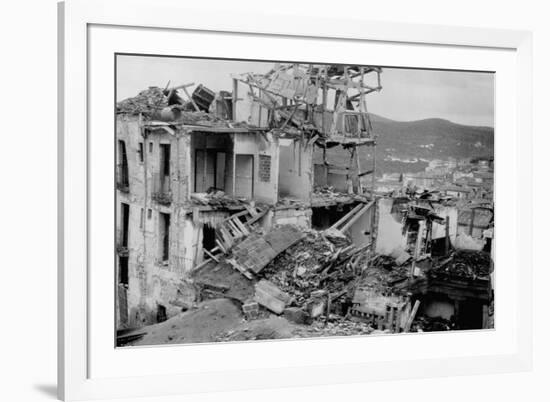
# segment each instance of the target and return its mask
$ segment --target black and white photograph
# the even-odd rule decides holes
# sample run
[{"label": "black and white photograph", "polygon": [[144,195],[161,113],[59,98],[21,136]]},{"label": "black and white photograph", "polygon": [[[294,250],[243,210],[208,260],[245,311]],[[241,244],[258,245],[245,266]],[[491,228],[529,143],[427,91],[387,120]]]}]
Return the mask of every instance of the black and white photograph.
[{"label": "black and white photograph", "polygon": [[11,402],[80,401],[133,402],[348,402],[378,400],[386,402],[546,401],[550,363],[548,292],[549,173],[548,96],[550,85],[550,24],[542,2],[461,1],[459,8],[432,0],[377,2],[350,0],[343,4],[320,0],[247,0],[192,2],[180,0],[24,0],[5,6],[3,82],[3,206],[3,305],[7,314],[2,331],[2,399]]},{"label": "black and white photograph", "polygon": [[213,59],[139,54],[116,54],[115,59],[115,154],[111,158],[115,175],[115,251],[112,273],[115,277],[116,347],[382,335],[443,331],[490,330],[494,329],[495,233],[493,187],[494,165],[494,72],[486,71],[437,70],[371,65],[321,64],[303,61]]}]

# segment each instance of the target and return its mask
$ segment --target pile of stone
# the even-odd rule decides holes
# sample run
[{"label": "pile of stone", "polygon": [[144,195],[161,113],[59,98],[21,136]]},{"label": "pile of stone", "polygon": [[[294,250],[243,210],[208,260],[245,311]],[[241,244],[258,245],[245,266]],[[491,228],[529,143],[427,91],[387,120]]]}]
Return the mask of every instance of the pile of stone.
[{"label": "pile of stone", "polygon": [[485,279],[489,277],[493,270],[493,267],[490,253],[484,251],[464,250],[460,249],[452,253],[450,257],[444,260],[432,268],[429,273],[430,277],[443,278],[461,278],[475,280],[479,278]]},{"label": "pile of stone", "polygon": [[298,242],[276,258],[264,268],[263,277],[291,296],[297,306],[303,306],[315,294],[318,298],[320,289],[326,293],[341,293],[349,283],[358,277],[358,268],[353,257],[357,255],[359,250],[346,239],[345,244],[338,248],[320,232],[312,230],[307,232],[305,238]]},{"label": "pile of stone", "polygon": [[137,96],[123,100],[117,103],[117,113],[139,114],[150,115],[157,113],[164,108],[168,106],[168,99],[161,88],[157,87],[149,87],[149,88],[140,92]]}]

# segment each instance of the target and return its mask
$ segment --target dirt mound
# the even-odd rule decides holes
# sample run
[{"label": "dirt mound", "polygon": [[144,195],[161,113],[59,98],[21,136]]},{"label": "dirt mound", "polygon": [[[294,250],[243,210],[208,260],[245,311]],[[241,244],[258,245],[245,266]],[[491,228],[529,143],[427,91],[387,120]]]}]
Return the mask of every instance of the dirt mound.
[{"label": "dirt mound", "polygon": [[205,301],[199,304],[197,308],[181,314],[161,323],[146,327],[146,335],[141,339],[132,344],[136,346],[141,345],[174,344],[188,343],[211,342],[216,341],[220,334],[228,329],[238,327],[243,321],[241,310],[234,302],[228,299],[216,299]]},{"label": "dirt mound", "polygon": [[254,282],[248,279],[226,262],[217,263],[213,262],[206,265],[193,273],[193,280],[196,286],[200,289],[201,298],[208,298],[225,297],[235,299],[243,302],[254,297]]},{"label": "dirt mound", "polygon": [[297,325],[291,323],[283,317],[272,316],[268,318],[245,322],[238,327],[227,331],[219,336],[217,341],[243,341],[254,340],[281,339],[292,338]]}]

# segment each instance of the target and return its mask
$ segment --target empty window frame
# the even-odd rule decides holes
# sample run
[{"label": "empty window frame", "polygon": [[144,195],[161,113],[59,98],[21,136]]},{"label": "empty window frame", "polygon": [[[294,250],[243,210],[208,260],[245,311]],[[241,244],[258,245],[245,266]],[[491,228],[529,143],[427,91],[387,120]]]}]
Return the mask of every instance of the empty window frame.
[{"label": "empty window frame", "polygon": [[125,203],[121,203],[121,215],[120,226],[121,224],[120,233],[120,246],[127,248],[128,247],[129,229],[129,221],[130,209],[130,205]]},{"label": "empty window frame", "polygon": [[170,256],[169,254],[170,238],[170,214],[166,213],[159,213],[159,258],[164,262],[168,261]]},{"label": "empty window frame", "polygon": [[137,150],[138,156],[138,161],[141,163],[145,162],[144,161],[144,146],[143,142],[139,142],[138,147],[138,152]]},{"label": "empty window frame", "polygon": [[170,190],[170,170],[171,148],[171,144],[160,144],[159,148],[160,152],[159,157],[159,186],[160,184],[159,192],[164,193],[168,193]]},{"label": "empty window frame", "polygon": [[123,285],[128,286],[129,282],[128,258],[128,256],[120,256],[119,259],[119,273],[118,277],[119,283]]},{"label": "empty window frame", "polygon": [[226,152],[214,149],[197,149],[195,152],[195,170],[194,191],[198,193],[206,192],[212,188],[219,190],[225,191],[226,169],[227,157]]},{"label": "empty window frame", "polygon": [[126,145],[123,140],[118,140],[117,168],[117,189],[124,191],[128,191],[129,187],[129,180],[128,161],[127,156]]}]

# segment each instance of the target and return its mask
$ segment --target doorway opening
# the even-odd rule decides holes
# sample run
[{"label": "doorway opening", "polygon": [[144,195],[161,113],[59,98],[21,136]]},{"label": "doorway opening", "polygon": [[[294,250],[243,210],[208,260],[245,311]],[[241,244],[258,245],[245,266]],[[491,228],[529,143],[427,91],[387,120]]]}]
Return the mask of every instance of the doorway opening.
[{"label": "doorway opening", "polygon": [[204,226],[203,224],[203,239],[202,246],[203,244],[203,249],[208,250],[210,251],[216,247],[216,236],[215,229],[209,225],[205,224]]}]

